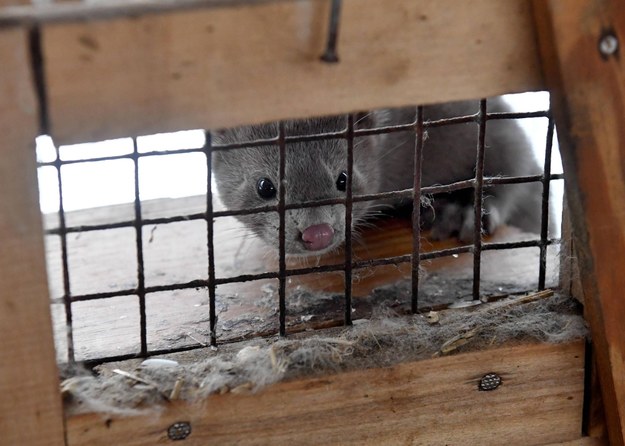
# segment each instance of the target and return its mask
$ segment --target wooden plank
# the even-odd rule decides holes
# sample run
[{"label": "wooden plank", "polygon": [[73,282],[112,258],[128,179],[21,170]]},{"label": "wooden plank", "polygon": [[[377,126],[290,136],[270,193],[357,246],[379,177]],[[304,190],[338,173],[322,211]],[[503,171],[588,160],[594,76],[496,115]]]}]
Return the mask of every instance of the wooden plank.
[{"label": "wooden plank", "polygon": [[[184,443],[188,445],[223,444],[251,445],[334,444],[394,444],[463,445],[467,444],[524,446],[562,442],[577,439],[580,435],[583,392],[583,343],[578,341],[570,344],[517,346],[403,364],[391,368],[363,370],[277,384],[256,394],[216,395],[195,404],[174,402],[157,415],[137,417],[108,417],[101,414],[76,416],[68,419],[68,446],[105,445],[134,446],[167,442],[167,428],[175,422],[184,421],[191,423],[192,433]],[[499,373],[504,383],[494,391],[478,391],[478,382],[483,375],[492,372]]]},{"label": "wooden plank", "polygon": [[21,30],[0,31],[0,56],[2,60],[0,75],[0,133],[2,137],[0,144],[0,234],[0,354],[0,421],[1,443],[9,445],[64,445],[63,422],[51,326],[41,222],[38,204],[37,182],[33,141],[37,131],[37,112],[29,68],[27,34]]},{"label": "wooden plank", "polygon": [[329,9],[328,0],[301,0],[133,17],[110,20],[45,25],[43,29],[49,104],[53,135],[59,143],[82,142],[115,137],[194,128],[213,128],[289,118],[332,114],[390,106],[449,101],[541,89],[542,85],[529,2],[523,1],[476,0],[471,2],[411,0],[344,0],[338,49],[341,62],[331,65],[318,60],[325,46]]},{"label": "wooden plank", "polygon": [[625,317],[625,300],[622,295],[625,288],[625,191],[625,72],[621,59],[622,49],[612,55],[600,55],[600,41],[606,32],[614,32],[622,47],[625,36],[625,10],[620,2],[607,0],[551,0],[536,2],[536,18],[541,36],[541,48],[545,73],[552,96],[566,178],[566,184],[585,299],[587,317],[590,323],[597,360],[610,441],[614,445],[625,445],[625,338],[623,328]]}]

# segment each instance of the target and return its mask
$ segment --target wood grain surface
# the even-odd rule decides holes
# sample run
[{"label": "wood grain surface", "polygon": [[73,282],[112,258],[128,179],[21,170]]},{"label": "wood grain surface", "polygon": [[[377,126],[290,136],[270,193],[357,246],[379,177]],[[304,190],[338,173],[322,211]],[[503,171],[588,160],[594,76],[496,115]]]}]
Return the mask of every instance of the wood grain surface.
[{"label": "wood grain surface", "polygon": [[[190,423],[193,432],[183,443],[189,445],[221,444],[253,445],[332,444],[376,445],[384,444],[449,445],[495,445],[526,446],[579,441],[582,415],[584,346],[581,341],[563,345],[530,345],[504,348],[403,364],[388,368],[364,370],[276,384],[256,394],[235,394],[215,395],[198,404],[173,402],[160,413],[141,417],[110,417],[99,415],[74,416],[68,420],[68,446],[99,445],[133,446],[168,443],[167,430],[172,423],[183,421]],[[478,391],[478,383],[482,376],[490,372],[499,373],[504,383],[494,391]]]},{"label": "wood grain surface", "polygon": [[214,128],[292,118],[326,115],[378,108],[476,98],[543,88],[529,3],[525,1],[476,0],[471,2],[395,0],[344,0],[338,48],[340,62],[332,65],[318,60],[324,51],[329,13],[329,0],[303,0],[274,2],[155,15],[135,15],[108,20],[95,20],[43,25],[43,34],[52,135],[58,143],[96,141],[108,138],[196,128]]},{"label": "wood grain surface", "polygon": [[[133,289],[137,286],[137,261],[134,227],[68,234],[68,243],[70,284],[73,295]],[[73,330],[77,360],[136,353],[139,343],[139,312],[137,296],[131,292],[124,296],[73,303]],[[150,225],[143,228],[146,287],[187,282],[207,277],[206,223],[200,219],[169,224]],[[148,347],[152,350],[176,348],[208,342],[208,293],[206,288],[149,293],[146,298]],[[275,278],[217,286],[218,333],[218,341],[228,341],[277,332],[278,290]],[[287,285],[287,319],[289,332],[342,324],[344,277],[342,270],[336,272],[289,277]],[[251,234],[233,217],[215,219],[215,242],[216,276],[220,278],[278,270],[277,253]],[[369,317],[373,308],[390,305],[401,313],[411,308],[410,263],[353,270],[353,318]],[[504,251],[484,251],[482,258],[481,291],[483,296],[503,295],[537,289],[539,248],[523,248]],[[420,309],[471,298],[473,256],[470,252],[422,262],[423,272],[420,301]],[[366,260],[408,255],[412,249],[412,233],[410,219],[393,218],[376,220],[374,227],[362,230],[354,245],[354,260]],[[202,213],[205,206],[205,197],[151,200],[143,203],[143,218]],[[75,226],[122,221],[132,215],[132,204],[127,204],[67,213],[67,221]],[[63,296],[62,267],[59,236],[49,234],[46,245],[52,298]],[[52,308],[59,360],[66,361],[66,327],[63,304],[54,304]],[[319,257],[288,259],[288,268],[341,264],[344,260],[343,251]],[[504,227],[486,242],[535,240],[538,235],[524,234],[512,227]],[[547,287],[557,286],[559,265],[557,245],[548,249]],[[460,246],[458,240],[430,241],[424,233],[423,251],[431,251]],[[56,219],[52,216],[45,221],[47,226],[54,227]],[[379,292],[389,286],[393,291]]]},{"label": "wood grain surface", "polygon": [[28,34],[21,29],[0,31],[0,57],[2,64],[0,75],[0,158],[0,305],[0,411],[0,443],[8,445],[59,446],[64,444],[61,403],[51,326],[41,219],[38,202],[34,141],[38,126],[38,111],[35,100],[28,55]]},{"label": "wood grain surface", "polygon": [[622,295],[625,288],[625,188],[625,127],[622,120],[625,115],[625,68],[622,63],[620,48],[613,55],[600,53],[601,41],[608,35],[613,35],[617,40],[625,38],[625,10],[620,2],[603,0],[580,0],[568,1],[553,0],[535,3],[537,24],[540,32],[545,73],[552,96],[566,179],[566,189],[585,299],[586,315],[591,327],[610,441],[614,446],[625,444],[625,331],[622,324],[625,319],[625,300]]}]

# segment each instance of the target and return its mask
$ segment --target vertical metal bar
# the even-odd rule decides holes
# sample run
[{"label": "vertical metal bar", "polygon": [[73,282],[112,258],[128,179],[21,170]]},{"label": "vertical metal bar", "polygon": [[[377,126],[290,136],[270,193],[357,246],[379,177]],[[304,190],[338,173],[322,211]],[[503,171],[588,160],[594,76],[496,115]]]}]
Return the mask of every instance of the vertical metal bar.
[{"label": "vertical metal bar", "polygon": [[33,69],[33,76],[35,91],[39,107],[39,124],[41,134],[50,134],[49,116],[47,92],[45,77],[44,61],[41,38],[41,31],[39,26],[33,26],[29,31],[29,40],[31,61],[31,65]]},{"label": "vertical metal bar", "polygon": [[540,253],[539,262],[539,274],[538,289],[542,291],[545,287],[546,277],[547,247],[549,220],[549,201],[551,177],[551,167],[552,149],[555,123],[550,110],[549,117],[544,164],[542,183],[543,188],[542,195],[541,228]]},{"label": "vertical metal bar", "polygon": [[[63,296],[66,324],[66,335],[68,363],[75,363],[75,351],[73,333],[73,315],[71,297],[71,288],[68,257],[67,236],[67,228],[64,207],[63,185],[62,181],[60,152],[59,147],[55,144],[55,155],[54,166],[57,172],[57,176],[59,200],[59,233],[61,244],[62,276],[63,282]],[[41,36],[41,32],[39,26],[33,26],[29,32],[29,39],[31,62],[33,69],[34,84],[39,106],[39,115],[40,133],[49,135],[50,129],[47,94]]]},{"label": "vertical metal bar", "polygon": [[335,63],[339,61],[336,48],[337,44],[339,28],[339,20],[342,0],[332,0],[327,43],[325,52],[321,57],[322,62]]},{"label": "vertical metal bar", "polygon": [[484,173],[485,146],[485,142],[487,115],[487,104],[486,99],[482,99],[477,117],[478,129],[478,134],[477,155],[475,171],[474,196],[474,217],[475,221],[473,243],[474,264],[473,267],[473,300],[479,300],[480,296],[481,256],[482,246],[483,181]]},{"label": "vertical metal bar", "polygon": [[278,137],[279,151],[279,200],[278,204],[279,220],[279,331],[281,336],[286,336],[286,271],[285,248],[285,208],[286,186],[285,176],[286,154],[285,125],[282,121],[279,124],[279,133]]},{"label": "vertical metal bar", "polygon": [[142,211],[140,198],[139,181],[139,166],[138,161],[139,157],[137,143],[137,138],[133,138],[133,148],[134,176],[134,210],[135,216],[134,223],[136,238],[137,264],[137,293],[139,300],[140,324],[140,335],[141,355],[147,355],[147,325],[146,314],[144,262],[142,234]]},{"label": "vertical metal bar", "polygon": [[75,354],[73,334],[73,318],[71,296],[71,287],[69,270],[66,223],[61,169],[60,152],[58,146],[55,145],[55,152],[56,156],[55,163],[55,167],[57,171],[57,176],[59,199],[59,233],[61,241],[62,274],[63,278],[63,288],[64,292],[63,296],[66,322],[66,332],[68,361],[70,364],[75,362]]},{"label": "vertical metal bar", "polygon": [[353,192],[352,188],[353,184],[352,178],[353,172],[354,128],[354,116],[349,113],[347,123],[347,131],[346,135],[347,141],[347,174],[346,191],[345,214],[345,258],[344,271],[345,305],[344,321],[345,325],[352,325],[352,260],[352,220],[353,202],[352,200]]},{"label": "vertical metal bar", "polygon": [[420,240],[421,186],[423,151],[424,138],[423,129],[423,106],[418,106],[416,110],[414,159],[413,182],[413,200],[412,223],[413,244],[412,257],[412,294],[411,309],[414,314],[418,311],[419,287],[420,252],[421,248]]},{"label": "vertical metal bar", "polygon": [[205,152],[207,167],[207,181],[206,204],[207,242],[208,264],[208,275],[209,307],[209,316],[210,340],[211,346],[217,346],[216,335],[216,324],[217,320],[216,311],[216,295],[215,272],[214,243],[214,227],[212,193],[212,135],[208,130],[205,134]]}]

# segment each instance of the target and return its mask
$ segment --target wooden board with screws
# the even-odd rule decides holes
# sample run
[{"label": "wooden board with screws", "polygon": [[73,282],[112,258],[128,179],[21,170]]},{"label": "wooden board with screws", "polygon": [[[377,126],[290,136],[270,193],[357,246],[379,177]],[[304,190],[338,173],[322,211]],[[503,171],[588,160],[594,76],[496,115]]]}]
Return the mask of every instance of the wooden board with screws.
[{"label": "wooden board with screws", "polygon": [[[584,378],[584,343],[578,341],[562,345],[530,345],[511,347],[403,364],[389,368],[364,370],[276,384],[256,394],[243,393],[216,395],[196,404],[171,401],[160,413],[139,417],[120,417],[96,415],[78,415],[67,420],[69,446],[98,445],[138,446],[185,438],[184,445],[225,444],[425,444],[431,445],[500,444],[525,446],[563,443],[586,444],[580,440]],[[479,391],[483,377],[489,373],[501,379],[501,384],[488,391]]]}]

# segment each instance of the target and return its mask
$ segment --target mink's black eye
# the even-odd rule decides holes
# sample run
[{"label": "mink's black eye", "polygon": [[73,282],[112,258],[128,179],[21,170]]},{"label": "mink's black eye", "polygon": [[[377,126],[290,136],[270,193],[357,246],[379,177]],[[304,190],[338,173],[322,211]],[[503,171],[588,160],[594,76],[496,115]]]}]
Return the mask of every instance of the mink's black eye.
[{"label": "mink's black eye", "polygon": [[270,179],[266,178],[260,178],[257,183],[257,192],[260,197],[266,200],[273,199],[276,195],[276,189],[274,185]]},{"label": "mink's black eye", "polygon": [[342,171],[339,175],[336,181],[336,186],[339,191],[346,191],[347,181],[347,173],[346,171]]}]

